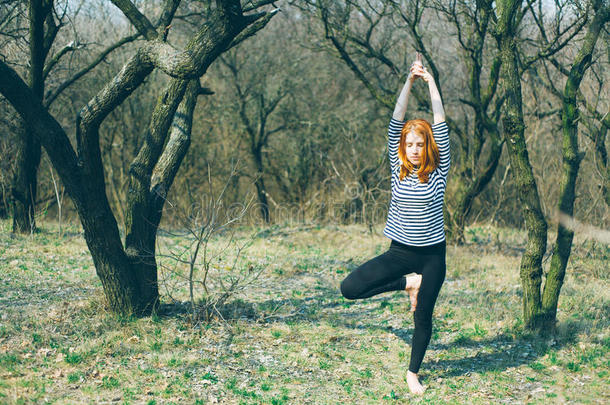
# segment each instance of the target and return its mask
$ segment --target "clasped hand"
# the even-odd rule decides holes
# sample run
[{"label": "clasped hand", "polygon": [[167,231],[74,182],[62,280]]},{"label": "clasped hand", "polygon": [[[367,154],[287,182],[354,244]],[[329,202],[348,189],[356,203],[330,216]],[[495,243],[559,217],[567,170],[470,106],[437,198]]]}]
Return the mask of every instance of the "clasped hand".
[{"label": "clasped hand", "polygon": [[410,67],[410,71],[408,79],[410,82],[414,82],[418,77],[422,78],[427,84],[434,80],[432,75],[427,71],[422,62],[422,55],[418,52],[415,60]]}]

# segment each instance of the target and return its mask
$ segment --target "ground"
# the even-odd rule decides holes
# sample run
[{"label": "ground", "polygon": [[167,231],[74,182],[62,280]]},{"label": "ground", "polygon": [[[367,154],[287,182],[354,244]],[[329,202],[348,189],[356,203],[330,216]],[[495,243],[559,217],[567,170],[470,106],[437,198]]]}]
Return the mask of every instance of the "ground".
[{"label": "ground", "polygon": [[[390,242],[381,235],[381,228],[358,226],[273,226],[265,229],[241,228],[235,236],[235,241],[252,241],[234,266],[230,250],[212,261],[211,274],[235,275],[261,272],[259,277],[239,291],[219,310],[223,317],[204,322],[191,319],[186,269],[168,257],[159,255],[162,305],[158,315],[142,319],[114,316],[107,311],[100,283],[78,225],[63,226],[61,236],[57,224],[41,222],[41,231],[33,235],[11,236],[9,220],[0,221],[0,403],[124,403],[128,404],[217,403],[221,404],[452,403],[478,404],[501,403],[610,403],[610,333],[609,246],[577,238],[559,304],[557,333],[543,338],[528,334],[522,327],[521,296],[518,267],[525,242],[525,232],[480,225],[468,228],[466,246],[447,246],[448,273],[436,306],[432,340],[422,366],[421,379],[427,390],[421,398],[410,395],[405,382],[413,325],[406,293],[389,293],[358,301],[348,301],[339,294],[339,283],[351,269],[388,248]],[[187,244],[184,236],[161,234],[159,253],[174,253]],[[224,245],[230,236],[221,234],[210,241],[211,250]],[[195,284],[195,297],[202,297],[201,284]],[[209,286],[218,289],[218,283],[208,280]],[[194,278],[202,276],[199,266]]]}]

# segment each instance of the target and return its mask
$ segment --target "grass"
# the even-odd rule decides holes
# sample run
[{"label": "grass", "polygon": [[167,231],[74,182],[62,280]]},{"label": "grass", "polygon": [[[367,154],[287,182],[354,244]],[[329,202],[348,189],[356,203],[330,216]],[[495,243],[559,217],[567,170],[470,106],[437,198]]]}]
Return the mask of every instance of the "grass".
[{"label": "grass", "polygon": [[[234,298],[228,319],[203,325],[191,323],[187,311],[188,287],[178,275],[160,271],[163,308],[157,316],[141,319],[115,316],[107,312],[101,286],[78,227],[68,228],[61,240],[53,223],[42,223],[42,231],[31,236],[11,236],[8,220],[0,223],[0,403],[51,403],[62,404],[112,402],[124,404],[218,403],[245,404],[428,403],[432,404],[545,403],[606,403],[610,398],[610,345],[608,259],[609,247],[576,239],[558,309],[559,326],[557,334],[549,339],[530,336],[522,330],[521,297],[518,268],[525,241],[523,232],[479,226],[468,228],[468,243],[463,247],[448,246],[448,273],[435,310],[433,336],[420,373],[427,389],[423,397],[411,397],[405,381],[413,329],[406,296],[398,291],[355,302],[343,299],[337,288],[347,273],[390,245],[380,232],[370,235],[363,226],[272,226],[258,235],[240,266],[264,266],[264,275]],[[163,246],[175,246],[182,241],[167,239]],[[237,236],[245,240],[252,230],[244,229]],[[230,257],[217,266],[226,271]],[[212,244],[223,245],[221,236]]]}]

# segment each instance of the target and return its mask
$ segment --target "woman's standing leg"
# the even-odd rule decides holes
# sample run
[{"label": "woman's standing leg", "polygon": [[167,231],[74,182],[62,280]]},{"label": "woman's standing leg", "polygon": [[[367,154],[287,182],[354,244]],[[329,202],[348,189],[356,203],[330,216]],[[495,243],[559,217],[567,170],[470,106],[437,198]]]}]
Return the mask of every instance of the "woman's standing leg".
[{"label": "woman's standing leg", "polygon": [[408,374],[407,378],[411,391],[416,392],[421,392],[423,388],[416,377],[418,372],[431,337],[432,327],[432,317],[434,308],[439,292],[444,281],[446,272],[445,253],[445,246],[443,245],[432,255],[426,255],[423,259],[425,263],[420,271],[422,275],[422,280],[417,299],[417,307],[414,314],[414,320],[415,328],[412,340],[412,348]]}]

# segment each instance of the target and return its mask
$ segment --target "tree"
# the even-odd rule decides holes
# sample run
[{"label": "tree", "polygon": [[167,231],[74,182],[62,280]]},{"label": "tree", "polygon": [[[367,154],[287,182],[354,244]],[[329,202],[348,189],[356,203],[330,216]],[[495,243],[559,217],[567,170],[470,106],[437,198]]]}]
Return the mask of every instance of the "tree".
[{"label": "tree", "polygon": [[[577,17],[563,29],[559,23],[552,38],[547,38],[543,23],[539,21],[538,26],[544,43],[536,48],[536,54],[528,58],[519,48],[519,27],[526,13],[531,10],[534,19],[541,17],[541,3],[538,15],[529,3],[523,9],[519,0],[504,0],[498,3],[497,23],[494,32],[502,65],[500,72],[500,88],[505,99],[502,110],[503,135],[507,144],[513,175],[519,191],[519,198],[526,222],[528,238],[526,249],[521,259],[520,273],[523,290],[523,315],[526,328],[542,332],[547,331],[547,326],[554,326],[558,298],[565,270],[555,266],[549,273],[544,288],[544,297],[541,293],[542,275],[542,260],[546,250],[548,225],[540,203],[540,199],[525,140],[525,126],[523,118],[520,66],[528,67],[542,59],[551,58],[571,39],[579,32],[586,22],[586,13]],[[573,188],[576,176],[579,161],[574,124],[574,105],[571,94],[577,89],[573,86],[582,79],[582,69],[587,65],[586,49],[585,53],[577,57],[575,75],[568,79],[564,101],[564,170],[561,188],[560,209],[572,212],[574,192]],[[567,230],[562,228],[556,248],[562,249],[567,248]],[[560,253],[554,260],[567,260],[570,251]],[[566,4],[558,3],[561,10]]]},{"label": "tree", "polygon": [[[127,36],[105,49],[89,63],[70,77],[66,78],[53,89],[46,89],[46,81],[65,56],[87,46],[75,38],[64,47],[55,47],[55,43],[61,28],[68,24],[68,3],[63,4],[63,10],[56,10],[55,0],[29,0],[28,5],[27,20],[29,25],[27,45],[29,56],[27,66],[26,81],[33,94],[39,102],[49,108],[61,93],[94,68],[110,53],[125,44],[134,41],[137,35]],[[36,228],[35,209],[37,201],[37,176],[41,155],[41,145],[27,121],[19,118],[17,125],[15,149],[15,165],[11,188],[13,223],[13,233],[33,232]],[[24,13],[21,2],[15,2],[10,12],[5,15],[8,24],[11,15]],[[14,38],[19,41],[23,36],[17,33]],[[17,22],[11,22],[15,29],[19,28]]]},{"label": "tree", "polygon": [[271,220],[269,209],[268,190],[265,184],[266,171],[264,166],[263,149],[267,147],[270,136],[287,128],[286,122],[270,126],[273,113],[278,109],[280,104],[292,90],[287,83],[280,83],[277,89],[269,90],[270,85],[266,71],[247,69],[248,74],[243,67],[245,60],[251,61],[255,56],[247,57],[233,52],[226,57],[222,59],[223,65],[229,70],[232,84],[235,90],[241,123],[247,135],[247,145],[255,167],[254,182],[257,192],[261,217],[264,222],[268,224]]},{"label": "tree", "polygon": [[523,303],[524,319],[526,327],[530,328],[539,326],[539,315],[535,305],[540,302],[540,287],[542,272],[542,258],[546,250],[547,224],[543,214],[532,168],[530,163],[524,134],[525,126],[523,118],[521,81],[518,70],[517,29],[524,12],[520,7],[520,0],[502,0],[498,5],[498,14],[497,25],[495,33],[502,64],[500,75],[500,87],[505,99],[502,109],[503,136],[506,140],[514,178],[518,186],[520,200],[526,221],[528,236],[527,246],[521,260],[520,272],[523,289]]},{"label": "tree", "polygon": [[[450,238],[459,243],[464,243],[464,229],[475,198],[487,187],[498,166],[504,143],[499,132],[498,121],[503,98],[496,96],[501,61],[500,54],[495,54],[492,58],[485,55],[486,41],[493,23],[493,16],[485,2],[452,1],[447,5],[442,1],[434,3],[433,7],[438,10],[453,24],[461,51],[461,60],[468,69],[468,95],[459,101],[472,109],[473,117],[472,131],[468,131],[468,127],[455,131],[459,139],[460,153],[456,154],[459,161],[456,167],[458,178],[456,193],[451,199],[456,202],[447,205],[449,223],[448,227]],[[489,145],[489,151],[485,159],[483,152],[485,145]],[[485,72],[489,76],[486,82],[483,78]]]},{"label": "tree", "polygon": [[[593,16],[590,20],[581,46],[568,71],[555,57],[550,59],[551,63],[563,74],[568,77],[563,92],[558,91],[551,81],[548,85],[562,101],[562,167],[558,208],[560,219],[557,225],[557,235],[553,250],[550,266],[544,286],[541,303],[536,303],[543,318],[541,322],[544,329],[554,329],[560,291],[563,284],[567,265],[571,252],[574,230],[569,224],[574,214],[574,204],[576,197],[576,182],[581,162],[585,154],[579,150],[578,133],[579,113],[578,98],[580,85],[587,70],[591,65],[595,48],[597,41],[605,26],[610,21],[610,3],[598,0],[591,0],[588,6],[593,9]],[[539,23],[539,29],[543,33],[542,37],[546,38],[544,26]],[[539,15],[537,21],[543,17]]]},{"label": "tree", "polygon": [[[592,105],[585,101],[584,103],[587,110],[592,117],[584,117],[584,113],[579,115],[584,118],[583,123],[587,129],[585,133],[590,139],[594,143],[596,159],[596,165],[601,177],[601,188],[604,198],[605,204],[610,208],[610,163],[608,160],[608,152],[606,149],[606,144],[607,134],[610,129],[610,116],[609,112],[601,113]],[[599,125],[596,125],[593,121],[598,120]]]},{"label": "tree", "polygon": [[[31,124],[32,130],[45,149],[75,206],[83,226],[85,238],[111,309],[118,313],[141,315],[148,315],[158,303],[157,269],[154,255],[156,234],[161,217],[165,198],[189,145],[193,112],[200,88],[198,79],[221,53],[262,29],[275,13],[266,12],[244,13],[271,2],[262,0],[242,9],[239,0],[219,0],[213,4],[205,4],[199,29],[189,40],[183,50],[176,49],[167,42],[170,25],[181,0],[165,0],[157,25],[153,23],[128,0],[113,0],[115,4],[136,28],[144,40],[117,75],[100,90],[81,110],[76,119],[76,151],[62,127],[14,70],[4,62],[0,60],[0,90],[24,120]],[[173,78],[158,98],[150,120],[148,133],[130,168],[125,245],[120,239],[116,220],[110,208],[105,191],[104,172],[99,145],[99,128],[104,119],[138,87],[156,67]]]}]

